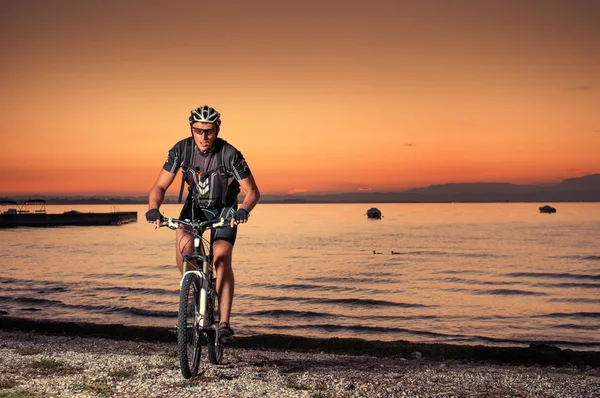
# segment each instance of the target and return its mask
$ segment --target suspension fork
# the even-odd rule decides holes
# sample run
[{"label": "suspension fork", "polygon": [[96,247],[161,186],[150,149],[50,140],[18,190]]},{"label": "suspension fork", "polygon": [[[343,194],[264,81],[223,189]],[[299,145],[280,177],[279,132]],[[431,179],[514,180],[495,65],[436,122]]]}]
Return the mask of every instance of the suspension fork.
[{"label": "suspension fork", "polygon": [[202,260],[201,282],[199,298],[199,309],[200,327],[205,328],[211,326],[208,321],[207,313],[208,301],[210,298],[208,294],[211,288],[212,268],[211,264],[212,260],[212,241],[208,256],[205,254],[203,249],[201,238],[195,236],[194,241],[194,254],[199,256]]}]

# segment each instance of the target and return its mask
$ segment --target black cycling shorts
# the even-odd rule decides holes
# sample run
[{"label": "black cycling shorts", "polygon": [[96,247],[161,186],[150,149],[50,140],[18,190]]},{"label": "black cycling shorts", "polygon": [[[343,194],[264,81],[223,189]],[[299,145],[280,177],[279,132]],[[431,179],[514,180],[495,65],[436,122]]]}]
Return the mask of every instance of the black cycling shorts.
[{"label": "black cycling shorts", "polygon": [[[192,209],[193,211],[193,218],[200,221],[207,221],[216,218],[231,216],[234,211],[237,210],[237,203],[230,207],[218,208],[213,208],[209,209],[197,207],[192,204],[191,200],[186,200],[180,214],[179,218],[183,220],[187,219],[192,221]],[[229,226],[217,229],[211,229],[211,239],[213,242],[217,240],[224,240],[234,245],[236,240],[237,232],[237,224],[233,228]]]}]

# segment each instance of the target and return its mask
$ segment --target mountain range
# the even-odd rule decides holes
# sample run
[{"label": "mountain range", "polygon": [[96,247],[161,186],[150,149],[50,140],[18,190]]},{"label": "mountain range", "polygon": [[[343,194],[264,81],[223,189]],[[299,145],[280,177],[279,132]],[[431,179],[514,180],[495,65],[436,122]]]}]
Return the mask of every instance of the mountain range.
[{"label": "mountain range", "polygon": [[[382,203],[405,202],[563,202],[578,201],[593,202],[600,201],[600,174],[592,174],[581,177],[566,179],[556,185],[520,185],[508,183],[486,183],[482,182],[472,183],[454,183],[435,185],[396,192],[366,192],[314,195],[286,195],[272,199],[277,200],[281,198],[285,202],[328,203]],[[263,198],[267,201],[271,198]]]},{"label": "mountain range", "polygon": [[[495,183],[454,183],[435,185],[401,191],[389,192],[362,192],[331,194],[306,194],[280,195],[262,194],[261,203],[386,203],[403,202],[407,203],[426,202],[555,202],[600,202],[600,174],[592,174],[580,177],[566,179],[554,185],[521,185],[501,182]],[[147,196],[30,196],[18,195],[20,196],[0,197],[0,201],[5,200],[13,200],[19,202],[29,199],[44,199],[49,204],[136,204],[147,203]],[[167,197],[164,203],[177,203],[177,197]]]}]

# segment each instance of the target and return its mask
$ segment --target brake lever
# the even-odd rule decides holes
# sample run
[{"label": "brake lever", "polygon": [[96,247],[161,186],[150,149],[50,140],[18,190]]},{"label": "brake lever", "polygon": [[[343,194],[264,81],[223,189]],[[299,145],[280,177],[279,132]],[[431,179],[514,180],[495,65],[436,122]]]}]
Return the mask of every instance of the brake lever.
[{"label": "brake lever", "polygon": [[171,230],[175,230],[179,227],[177,223],[173,222],[172,218],[170,216],[167,220],[167,225]]},{"label": "brake lever", "polygon": [[226,220],[224,217],[221,217],[219,222],[212,224],[213,227],[220,228],[225,226]]}]

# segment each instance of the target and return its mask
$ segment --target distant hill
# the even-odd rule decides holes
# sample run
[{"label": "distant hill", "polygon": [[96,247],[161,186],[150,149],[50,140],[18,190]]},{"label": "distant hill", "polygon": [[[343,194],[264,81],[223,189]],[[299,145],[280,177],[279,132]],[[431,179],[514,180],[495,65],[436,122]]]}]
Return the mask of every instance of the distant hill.
[{"label": "distant hill", "polygon": [[600,174],[592,174],[577,178],[571,178],[567,179],[560,183],[550,187],[549,188],[553,190],[574,191],[585,191],[596,190],[596,191],[600,189]]},{"label": "distant hill", "polygon": [[517,185],[509,183],[487,183],[479,182],[477,183],[454,183],[428,186],[426,187],[411,189],[403,192],[407,193],[423,195],[440,194],[444,195],[462,193],[478,194],[485,193],[515,193],[534,192],[543,188],[542,187],[529,185]]},{"label": "distant hill", "polygon": [[396,192],[365,192],[313,195],[287,195],[265,198],[261,202],[287,202],[292,201],[308,203],[357,203],[430,202],[566,202],[576,201],[595,202],[600,201],[600,173],[576,178],[571,178],[554,185],[520,185],[508,183],[454,183],[435,185]]},{"label": "distant hill", "polygon": [[[429,186],[394,192],[360,192],[333,194],[262,195],[261,203],[384,203],[403,202],[407,203],[416,202],[571,202],[575,201],[592,202],[600,202],[600,173],[576,178],[570,178],[554,185],[520,185],[508,183],[453,183]],[[113,196],[69,197],[65,196],[59,197],[41,196],[16,196],[0,198],[0,200],[14,200],[20,203],[27,199],[44,199],[50,204],[140,204],[147,203],[147,196],[133,196],[123,197]],[[167,197],[164,203],[177,203],[177,197]]]}]

